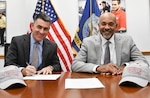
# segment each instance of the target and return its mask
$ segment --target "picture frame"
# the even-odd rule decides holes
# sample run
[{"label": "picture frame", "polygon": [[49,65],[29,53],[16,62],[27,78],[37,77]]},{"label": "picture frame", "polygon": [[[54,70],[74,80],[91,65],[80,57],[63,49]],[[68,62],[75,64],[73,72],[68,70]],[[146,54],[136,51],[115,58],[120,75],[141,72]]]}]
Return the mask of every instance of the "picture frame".
[{"label": "picture frame", "polygon": [[[122,20],[126,20],[122,22],[123,23],[118,22],[118,20],[120,20],[120,17],[119,19],[120,16],[119,17],[117,16],[116,15],[117,23],[120,25],[121,23],[122,26],[124,28],[121,28],[121,25],[120,27],[118,26],[117,31],[115,32],[119,33],[123,33],[127,32],[127,28],[126,23],[127,25],[126,21],[127,22],[126,19],[126,4],[125,0],[120,0],[120,4],[119,5],[122,11],[125,12],[125,14],[121,17],[125,17],[123,18],[122,19]],[[103,7],[102,1],[103,2],[104,1],[106,2],[106,6],[109,6],[110,12],[113,12],[112,1],[112,0],[96,0],[96,1],[101,12],[102,15]],[[79,23],[82,16],[82,12],[83,13],[85,5],[87,0],[78,0],[78,9]]]},{"label": "picture frame", "polygon": [[[5,18],[6,21],[6,0],[0,0],[0,11]],[[0,58],[4,58],[4,46],[6,42],[6,34],[7,36],[6,32],[7,34],[6,29],[5,27],[4,36],[3,34],[4,38],[4,45],[1,45],[0,48]],[[1,36],[0,38],[1,40]],[[7,26],[6,25],[6,27],[7,27]]]}]

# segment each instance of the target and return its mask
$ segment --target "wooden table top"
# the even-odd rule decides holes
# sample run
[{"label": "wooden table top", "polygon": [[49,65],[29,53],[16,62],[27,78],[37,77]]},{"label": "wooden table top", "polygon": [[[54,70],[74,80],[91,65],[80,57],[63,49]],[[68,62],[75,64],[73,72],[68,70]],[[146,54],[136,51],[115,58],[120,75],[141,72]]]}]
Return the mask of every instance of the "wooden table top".
[{"label": "wooden table top", "polygon": [[[137,87],[131,87],[119,86],[118,84],[121,78],[121,75],[115,76],[104,76],[99,74],[81,73],[67,72],[63,72],[62,74],[61,72],[61,76],[59,79],[55,80],[25,80],[26,84],[27,82],[27,87],[12,89],[4,90],[0,90],[0,98],[150,98],[150,85],[147,86],[143,88]],[[105,88],[87,89],[65,89],[65,79],[68,78],[93,78],[91,77],[96,77],[102,82],[105,87]]]}]

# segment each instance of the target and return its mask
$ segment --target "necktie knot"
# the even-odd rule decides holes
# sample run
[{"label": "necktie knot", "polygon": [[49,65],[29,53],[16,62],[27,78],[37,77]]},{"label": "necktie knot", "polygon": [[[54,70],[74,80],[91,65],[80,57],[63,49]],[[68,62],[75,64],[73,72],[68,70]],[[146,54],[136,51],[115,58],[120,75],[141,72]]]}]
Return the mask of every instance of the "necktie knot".
[{"label": "necktie knot", "polygon": [[37,48],[38,51],[38,48],[39,42],[35,42],[34,45],[33,49]]},{"label": "necktie knot", "polygon": [[34,45],[37,46],[38,46],[39,42],[35,42]]},{"label": "necktie knot", "polygon": [[106,43],[106,46],[109,46],[110,42],[109,39]]}]

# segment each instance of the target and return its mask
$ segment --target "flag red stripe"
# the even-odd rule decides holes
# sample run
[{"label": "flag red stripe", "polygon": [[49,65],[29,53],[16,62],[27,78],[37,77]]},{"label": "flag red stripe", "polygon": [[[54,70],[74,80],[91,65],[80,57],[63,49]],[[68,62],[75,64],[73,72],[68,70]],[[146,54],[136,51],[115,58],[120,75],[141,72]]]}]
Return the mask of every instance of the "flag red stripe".
[{"label": "flag red stripe", "polygon": [[[70,70],[64,57],[62,53],[59,48],[58,46],[58,53],[60,57],[64,64],[67,71],[71,71]],[[51,35],[49,31],[48,36],[48,38],[53,41],[54,41],[53,37]]]},{"label": "flag red stripe", "polygon": [[55,33],[60,42],[64,48],[71,64],[72,61],[72,58],[70,53],[67,47],[67,46],[62,38],[59,33],[54,24],[51,24],[51,27]]},{"label": "flag red stripe", "polygon": [[71,71],[70,70],[66,61],[61,51],[60,52],[60,48],[58,48],[58,51],[59,55],[63,62],[67,71]]},{"label": "flag red stripe", "polygon": [[68,40],[70,44],[70,46],[72,46],[71,41],[71,37],[66,30],[63,25],[60,19],[57,20],[60,27],[64,33],[64,34]]}]

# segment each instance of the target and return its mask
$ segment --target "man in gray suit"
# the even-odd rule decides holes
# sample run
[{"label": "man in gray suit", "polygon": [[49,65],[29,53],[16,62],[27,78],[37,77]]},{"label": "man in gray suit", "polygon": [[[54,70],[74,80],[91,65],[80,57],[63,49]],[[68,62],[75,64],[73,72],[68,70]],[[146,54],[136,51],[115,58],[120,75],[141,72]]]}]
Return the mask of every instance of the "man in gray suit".
[{"label": "man in gray suit", "polygon": [[[57,44],[45,38],[47,35],[49,31],[50,27],[50,17],[47,15],[43,13],[41,13],[35,16],[34,21],[31,25],[32,33],[23,35],[21,36],[13,37],[7,53],[5,62],[5,66],[14,65],[18,66],[20,70],[24,76],[28,75],[39,74],[50,74],[53,72],[61,72],[61,67],[58,56],[57,55]],[[36,67],[32,65],[33,63],[32,57],[34,49],[34,44],[37,43],[38,43],[38,63]]]},{"label": "man in gray suit", "polygon": [[[96,73],[100,73],[106,75],[117,75],[122,74],[125,64],[126,65],[133,61],[139,60],[148,64],[149,65],[147,61],[139,50],[134,42],[131,37],[126,34],[119,34],[115,33],[117,25],[116,22],[116,17],[111,13],[105,13],[101,15],[99,22],[99,31],[98,35],[94,35],[86,38],[84,38],[81,48],[77,56],[74,58],[72,66],[72,71],[77,72],[83,72]],[[110,62],[106,64],[104,64],[104,59],[106,43],[108,41],[109,41],[110,55]]]}]

